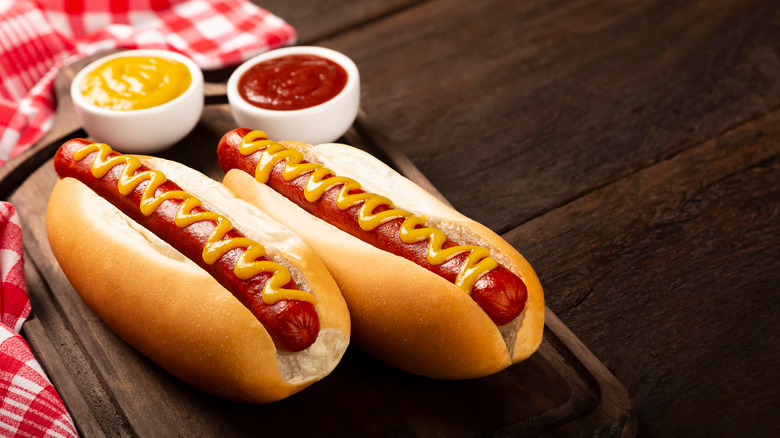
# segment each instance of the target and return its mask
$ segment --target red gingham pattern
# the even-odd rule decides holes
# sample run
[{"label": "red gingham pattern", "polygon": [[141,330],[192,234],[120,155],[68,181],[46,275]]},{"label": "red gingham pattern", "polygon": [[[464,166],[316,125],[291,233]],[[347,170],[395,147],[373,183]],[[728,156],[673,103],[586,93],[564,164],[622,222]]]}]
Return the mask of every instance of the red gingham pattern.
[{"label": "red gingham pattern", "polygon": [[24,274],[22,232],[18,217],[12,205],[6,202],[0,202],[0,436],[17,437],[57,437],[62,438],[78,436],[75,426],[63,402],[30,350],[28,345],[18,332],[30,312],[30,307]]},{"label": "red gingham pattern", "polygon": [[18,333],[24,321],[28,316],[31,310],[27,291],[23,261],[22,232],[18,216],[10,203],[0,201],[0,323]]},{"label": "red gingham pattern", "polygon": [[0,165],[30,147],[50,129],[56,107],[52,84],[57,71],[64,64],[80,57],[115,48],[161,48],[179,52],[191,57],[204,71],[235,65],[259,53],[296,42],[295,29],[275,15],[244,0],[0,0],[0,123]]}]

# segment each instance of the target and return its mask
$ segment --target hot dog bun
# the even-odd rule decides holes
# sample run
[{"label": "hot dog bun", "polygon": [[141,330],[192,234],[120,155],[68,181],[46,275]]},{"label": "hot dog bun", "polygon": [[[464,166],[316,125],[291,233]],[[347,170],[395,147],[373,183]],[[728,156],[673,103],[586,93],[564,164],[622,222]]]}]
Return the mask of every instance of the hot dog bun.
[{"label": "hot dog bun", "polygon": [[266,403],[284,398],[301,390],[328,375],[341,359],[349,343],[350,321],[346,305],[334,281],[320,260],[299,236],[241,200],[219,183],[181,164],[150,157],[142,157],[142,164],[162,171],[171,180],[203,201],[203,205],[227,217],[240,232],[264,245],[272,258],[288,267],[303,290],[310,290],[316,297],[321,330],[316,343],[299,353],[277,351],[271,338],[257,318],[205,271],[142,226],[132,220],[76,179],[67,178],[57,181],[50,198],[46,218],[48,238],[53,252],[68,279],[91,309],[125,341],[175,376],[200,389],[231,400],[249,403]]},{"label": "hot dog bun", "polygon": [[477,244],[490,250],[492,257],[519,277],[526,284],[528,295],[524,311],[512,322],[498,328],[471,297],[453,284],[414,263],[368,244],[313,216],[267,186],[256,182],[252,176],[240,170],[229,170],[222,182],[241,197],[256,205],[300,234],[320,256],[338,283],[350,309],[355,344],[387,363],[412,373],[435,378],[460,379],[479,377],[495,373],[529,357],[541,344],[544,321],[544,300],[542,288],[532,267],[514,248],[488,228],[461,214],[369,154],[347,145],[333,144],[312,145],[300,142],[284,141],[278,143],[301,152],[306,160],[322,164],[336,174],[357,180],[365,190],[385,196],[397,207],[426,217],[429,224],[442,230],[452,239],[464,244]]}]

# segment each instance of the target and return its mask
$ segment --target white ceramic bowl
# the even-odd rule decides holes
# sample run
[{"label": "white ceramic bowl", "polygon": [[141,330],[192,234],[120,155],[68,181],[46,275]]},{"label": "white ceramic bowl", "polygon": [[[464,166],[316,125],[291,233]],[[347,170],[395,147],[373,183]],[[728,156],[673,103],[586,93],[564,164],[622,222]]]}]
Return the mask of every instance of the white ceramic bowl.
[{"label": "white ceramic bowl", "polygon": [[[360,79],[357,67],[352,60],[342,53],[324,47],[306,46],[295,46],[272,50],[256,56],[242,63],[231,75],[227,84],[227,96],[233,116],[239,127],[265,131],[269,139],[276,140],[295,140],[315,144],[333,142],[342,136],[354,122],[358,111],[360,98]],[[238,86],[239,80],[245,72],[258,63],[283,56],[296,54],[306,54],[319,56],[335,62],[347,71],[347,82],[341,92],[326,102],[308,108],[296,110],[272,110],[260,108],[251,104],[241,97]]]},{"label": "white ceramic bowl", "polygon": [[[71,84],[70,92],[76,112],[82,126],[92,140],[107,144],[115,150],[125,153],[134,153],[151,154],[169,147],[185,137],[194,128],[201,116],[204,103],[204,82],[202,70],[189,58],[176,52],[154,49],[139,49],[119,52],[94,61],[78,72]],[[156,106],[143,109],[124,111],[102,108],[86,101],[80,89],[80,85],[85,75],[110,59],[125,56],[154,56],[168,58],[181,62],[188,68],[192,78],[189,88],[182,94],[172,100]]]}]

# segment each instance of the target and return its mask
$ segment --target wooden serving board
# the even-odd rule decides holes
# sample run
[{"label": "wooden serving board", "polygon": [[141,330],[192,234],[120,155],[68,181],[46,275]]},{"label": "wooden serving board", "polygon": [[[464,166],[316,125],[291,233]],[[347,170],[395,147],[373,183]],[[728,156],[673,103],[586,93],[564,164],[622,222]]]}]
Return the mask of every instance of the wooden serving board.
[{"label": "wooden serving board", "polygon": [[[219,399],[180,382],[120,339],[86,306],[64,276],[52,254],[46,237],[45,214],[48,198],[56,178],[50,158],[64,139],[85,136],[72,115],[67,95],[59,93],[57,127],[33,148],[5,165],[0,172],[0,196],[12,202],[21,216],[24,233],[26,273],[33,312],[21,331],[61,395],[82,436],[276,436],[546,436],[633,436],[637,429],[629,395],[602,363],[547,309],[543,344],[531,358],[491,377],[464,381],[442,381],[413,376],[390,367],[351,346],[333,374],[290,398],[268,405],[245,405]],[[189,136],[159,156],[187,164],[218,180],[224,176],[216,161],[216,145],[223,134],[236,126],[219,84],[209,84],[202,120]],[[361,114],[344,141],[381,157],[417,183],[438,194],[416,167],[378,132],[365,114]],[[55,86],[59,92],[65,90],[76,71],[87,63],[86,59],[62,68]]]}]

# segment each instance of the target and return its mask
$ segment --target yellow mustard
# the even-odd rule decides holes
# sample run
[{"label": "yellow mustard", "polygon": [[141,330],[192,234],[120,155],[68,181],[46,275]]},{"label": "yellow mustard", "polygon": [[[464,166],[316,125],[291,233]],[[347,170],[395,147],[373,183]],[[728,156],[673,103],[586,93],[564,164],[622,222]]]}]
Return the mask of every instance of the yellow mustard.
[{"label": "yellow mustard", "polygon": [[[244,136],[238,148],[242,155],[247,156],[262,150],[256,169],[255,178],[259,183],[266,183],[269,179],[272,171],[278,162],[285,161],[282,175],[286,181],[290,181],[308,172],[311,173],[304,188],[305,199],[309,202],[315,202],[331,187],[342,185],[335,203],[340,210],[345,210],[362,202],[358,217],[358,225],[365,231],[373,230],[383,223],[395,218],[404,218],[399,233],[400,240],[408,244],[428,240],[426,259],[431,265],[438,266],[460,253],[469,253],[456,278],[455,285],[470,295],[474,285],[480,277],[498,266],[497,261],[490,256],[489,250],[476,245],[456,245],[449,248],[442,248],[448,237],[440,230],[426,226],[424,217],[417,216],[410,212],[395,208],[391,200],[383,196],[368,192],[350,194],[352,190],[363,189],[358,182],[348,177],[336,176],[334,172],[316,163],[305,162],[303,155],[299,152],[267,139],[263,131],[253,131]],[[373,212],[379,205],[387,205],[390,209],[377,213]]]},{"label": "yellow mustard", "polygon": [[193,81],[186,65],[173,59],[153,56],[125,56],[108,60],[86,75],[81,84],[81,92],[88,102],[103,108],[122,111],[143,109],[157,106],[172,100],[184,93]]},{"label": "yellow mustard", "polygon": [[193,209],[201,206],[201,200],[184,191],[169,191],[156,196],[157,189],[168,180],[162,172],[155,170],[147,170],[134,174],[141,165],[139,159],[131,155],[119,155],[109,158],[112,151],[110,147],[101,143],[93,143],[76,151],[73,157],[75,161],[80,161],[93,152],[99,152],[91,167],[92,176],[99,179],[106,175],[110,169],[121,164],[125,165],[118,182],[118,189],[121,194],[126,196],[145,180],[150,180],[142,195],[140,206],[141,212],[146,216],[151,215],[166,199],[179,199],[183,201],[176,214],[174,221],[179,228],[184,228],[198,221],[212,221],[217,224],[202,252],[204,262],[211,265],[229,251],[236,248],[246,248],[234,266],[234,273],[240,280],[247,280],[263,272],[268,272],[272,274],[263,289],[262,298],[267,305],[272,305],[281,300],[289,299],[306,301],[316,305],[315,296],[300,290],[282,288],[292,280],[288,269],[276,262],[257,260],[265,255],[265,248],[260,244],[248,238],[226,238],[226,234],[234,228],[226,216],[208,211],[193,213]]}]

